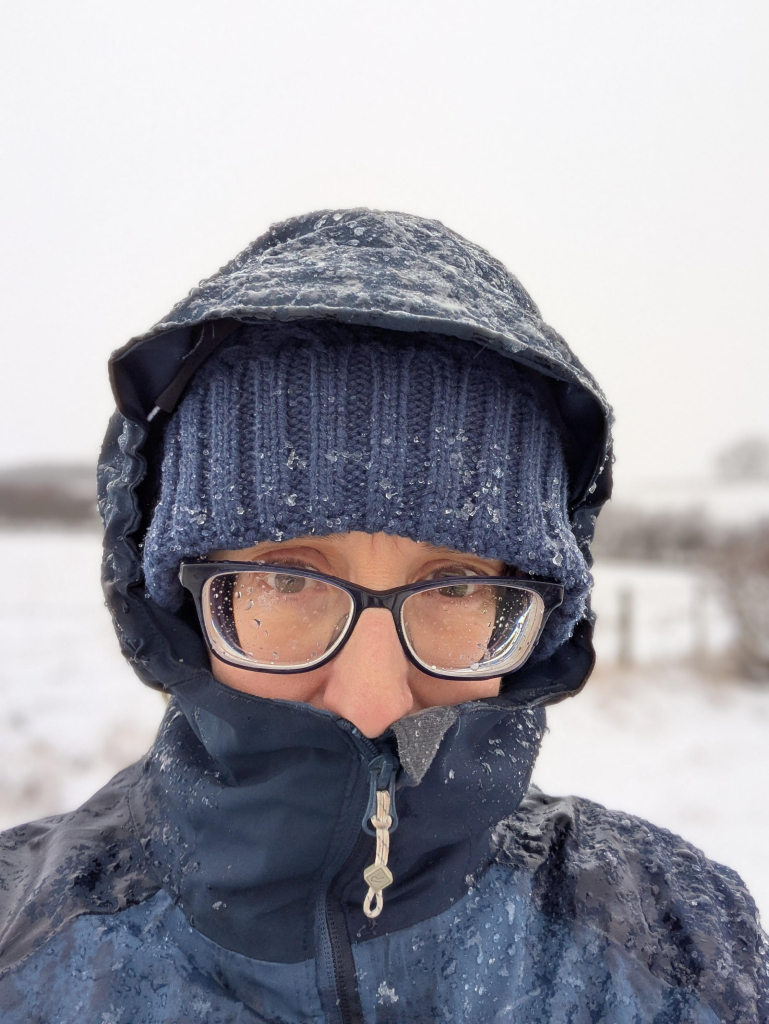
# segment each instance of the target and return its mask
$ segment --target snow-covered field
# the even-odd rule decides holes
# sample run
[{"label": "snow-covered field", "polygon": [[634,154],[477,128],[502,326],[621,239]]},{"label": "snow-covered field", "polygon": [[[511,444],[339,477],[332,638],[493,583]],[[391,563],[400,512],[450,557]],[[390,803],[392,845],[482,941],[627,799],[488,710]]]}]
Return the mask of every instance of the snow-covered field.
[{"label": "snow-covered field", "polygon": [[4,567],[4,585],[0,590],[0,828],[77,806],[121,768],[135,760],[151,743],[164,709],[163,697],[140,684],[122,657],[100,589],[101,538],[96,533],[17,532],[0,532],[0,559]]},{"label": "snow-covered field", "polygon": [[[769,820],[765,811],[769,785],[769,688],[699,675],[689,669],[654,662],[690,652],[693,631],[703,633],[703,620],[691,612],[707,582],[675,571],[615,563],[597,567],[595,606],[602,620],[597,640],[599,667],[583,694],[549,710],[550,727],[534,778],[548,792],[579,794],[642,816],[679,833],[743,875],[767,918],[769,914]],[[95,534],[0,532],[0,557],[5,570],[0,603],[0,827],[73,808],[149,746],[164,708],[162,697],[140,685],[121,658],[99,587],[100,540]],[[636,668],[620,670],[610,664],[616,653],[616,606],[619,591],[630,588],[634,592]],[[706,651],[721,649],[730,632],[712,593],[704,630]]]}]

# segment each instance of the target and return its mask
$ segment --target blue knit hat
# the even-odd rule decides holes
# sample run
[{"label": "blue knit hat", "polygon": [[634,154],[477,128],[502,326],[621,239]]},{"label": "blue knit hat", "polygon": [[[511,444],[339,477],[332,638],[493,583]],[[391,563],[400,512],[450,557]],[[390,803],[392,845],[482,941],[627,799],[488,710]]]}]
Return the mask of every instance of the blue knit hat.
[{"label": "blue knit hat", "polygon": [[566,586],[565,604],[552,615],[535,655],[544,658],[565,641],[582,615],[592,579],[571,530],[567,512],[568,481],[562,445],[545,386],[535,373],[470,341],[305,320],[291,324],[245,325],[195,376],[166,428],[160,494],[144,543],[143,562],[148,593],[162,606],[177,611],[184,597],[177,576],[180,561],[218,549],[241,549],[265,540],[284,541],[301,535],[351,531],[384,532],[496,559]]}]

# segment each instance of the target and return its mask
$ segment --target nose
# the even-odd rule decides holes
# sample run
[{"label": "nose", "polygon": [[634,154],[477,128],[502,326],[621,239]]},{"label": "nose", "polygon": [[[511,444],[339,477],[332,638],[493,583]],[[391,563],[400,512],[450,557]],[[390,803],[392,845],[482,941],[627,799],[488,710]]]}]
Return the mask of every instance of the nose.
[{"label": "nose", "polygon": [[341,651],[329,664],[323,696],[323,706],[351,722],[367,737],[372,738],[380,735],[395,721],[412,711],[414,700],[408,681],[410,665],[399,642],[391,614],[386,609],[367,609],[361,616],[351,636]]}]

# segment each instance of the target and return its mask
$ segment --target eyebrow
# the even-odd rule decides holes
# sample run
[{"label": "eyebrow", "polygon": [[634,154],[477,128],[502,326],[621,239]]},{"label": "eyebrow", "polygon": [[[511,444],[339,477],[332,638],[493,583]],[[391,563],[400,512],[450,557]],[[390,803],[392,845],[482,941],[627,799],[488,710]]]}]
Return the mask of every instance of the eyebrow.
[{"label": "eyebrow", "polygon": [[[346,531],[315,535],[306,535],[282,541],[270,540],[264,540],[253,546],[253,554],[249,557],[256,558],[260,557],[262,552],[273,547],[284,549],[294,549],[309,548],[319,543],[324,546],[328,543],[337,548],[341,542],[354,531]],[[486,563],[491,562],[496,562],[504,566],[508,565],[500,558],[486,557],[473,552],[466,552],[442,546],[435,546],[426,541],[416,541],[422,549],[429,548],[425,553],[434,557],[457,558],[471,559]],[[227,550],[239,550],[237,549],[223,549]]]}]

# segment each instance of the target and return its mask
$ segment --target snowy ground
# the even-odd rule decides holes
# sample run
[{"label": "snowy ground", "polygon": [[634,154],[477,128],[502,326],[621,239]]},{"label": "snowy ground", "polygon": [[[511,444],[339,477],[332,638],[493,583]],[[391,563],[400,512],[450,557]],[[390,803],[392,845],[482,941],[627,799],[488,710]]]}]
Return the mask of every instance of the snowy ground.
[{"label": "snowy ground", "polygon": [[162,696],[140,684],[121,656],[99,585],[101,545],[97,533],[0,532],[0,559],[4,569],[4,585],[0,591],[0,828],[77,806],[121,768],[135,760],[151,743],[164,708]]},{"label": "snowy ground", "polygon": [[[685,836],[712,857],[739,870],[769,918],[767,794],[769,790],[769,689],[700,675],[686,669],[652,663],[652,654],[678,655],[690,649],[692,630],[702,632],[702,622],[691,616],[692,604],[704,583],[671,571],[614,564],[597,567],[596,607],[603,621],[597,644],[603,662],[582,695],[549,710],[550,729],[534,777],[546,792],[578,794],[647,818]],[[0,532],[0,557],[5,570],[0,603],[0,828],[75,807],[116,772],[149,747],[164,707],[161,696],[141,686],[121,658],[99,587],[100,539],[94,534]],[[619,590],[630,587],[635,595],[634,641],[639,667],[621,670],[610,665],[616,651],[615,608]],[[715,605],[706,632],[714,649],[721,647],[728,632]]]}]

